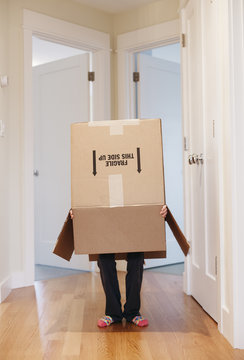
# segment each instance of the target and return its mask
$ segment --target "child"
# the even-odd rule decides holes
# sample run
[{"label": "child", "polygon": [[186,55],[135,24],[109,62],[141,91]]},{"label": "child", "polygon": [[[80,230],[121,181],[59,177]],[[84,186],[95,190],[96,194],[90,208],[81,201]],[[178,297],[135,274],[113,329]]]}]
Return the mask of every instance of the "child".
[{"label": "child", "polygon": [[[123,317],[128,321],[140,327],[148,326],[148,320],[141,316],[140,311],[140,293],[143,274],[144,254],[143,252],[127,253],[127,263],[126,286],[126,302],[124,306],[124,310],[122,313],[121,302],[121,298],[117,274],[115,258],[115,254],[99,254],[98,265],[100,269],[100,274],[103,287],[105,293],[106,301],[105,316],[98,320],[97,326],[102,328],[111,325],[112,323],[121,322]],[[160,211],[160,215],[165,219],[167,212],[167,207],[165,204]],[[73,217],[72,209],[70,213],[72,219]]]}]

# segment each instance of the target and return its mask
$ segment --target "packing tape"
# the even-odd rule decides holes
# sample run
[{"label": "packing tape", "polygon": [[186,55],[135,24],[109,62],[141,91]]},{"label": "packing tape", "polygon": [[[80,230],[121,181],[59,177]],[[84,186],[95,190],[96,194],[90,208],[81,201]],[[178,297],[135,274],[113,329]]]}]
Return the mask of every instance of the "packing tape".
[{"label": "packing tape", "polygon": [[109,189],[110,203],[110,207],[120,206],[124,206],[123,184],[122,174],[118,174],[114,175],[110,175],[109,178]]},{"label": "packing tape", "polygon": [[88,125],[89,126],[95,127],[100,126],[108,126],[110,129],[110,135],[123,135],[124,130],[124,126],[131,125],[139,125],[140,121],[139,119],[130,119],[126,120],[113,120],[101,121],[89,122]]}]

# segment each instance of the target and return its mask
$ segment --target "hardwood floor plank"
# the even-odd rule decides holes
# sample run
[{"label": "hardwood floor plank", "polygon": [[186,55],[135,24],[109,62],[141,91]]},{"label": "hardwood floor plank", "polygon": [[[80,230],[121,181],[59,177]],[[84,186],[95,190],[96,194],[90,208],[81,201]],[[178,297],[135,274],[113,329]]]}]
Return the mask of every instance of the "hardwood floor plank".
[{"label": "hardwood floor plank", "polygon": [[[105,300],[99,274],[95,273],[85,273],[44,281],[36,282],[35,286],[21,289],[15,289],[0,307],[0,360],[111,360],[239,360],[244,360],[244,350],[234,350],[218,331],[216,323],[207,315],[195,300],[182,292],[182,276],[150,272],[144,272],[144,278],[142,290],[142,314],[149,318],[149,327],[141,329],[124,321],[120,324],[114,324],[105,330],[97,328],[97,319],[104,314]],[[124,273],[118,273],[123,301],[125,297]]]}]

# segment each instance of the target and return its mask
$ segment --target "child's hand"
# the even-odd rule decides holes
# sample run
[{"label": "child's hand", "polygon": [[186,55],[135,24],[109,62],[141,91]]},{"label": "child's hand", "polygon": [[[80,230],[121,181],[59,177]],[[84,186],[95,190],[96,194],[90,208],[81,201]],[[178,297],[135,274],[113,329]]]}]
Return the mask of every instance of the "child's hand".
[{"label": "child's hand", "polygon": [[72,208],[70,211],[70,216],[72,220],[74,216],[72,210]]},{"label": "child's hand", "polygon": [[163,205],[163,206],[160,212],[160,215],[165,219],[167,215],[167,205]]}]

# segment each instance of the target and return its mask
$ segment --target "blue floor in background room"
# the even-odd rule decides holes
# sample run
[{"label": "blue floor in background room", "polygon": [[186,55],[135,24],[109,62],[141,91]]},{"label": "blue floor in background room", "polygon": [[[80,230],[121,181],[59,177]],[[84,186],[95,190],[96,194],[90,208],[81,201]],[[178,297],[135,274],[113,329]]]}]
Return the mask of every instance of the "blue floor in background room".
[{"label": "blue floor in background room", "polygon": [[145,271],[157,272],[170,274],[177,275],[183,275],[184,269],[184,263],[176,263],[178,264],[168,265],[152,268],[146,269]]},{"label": "blue floor in background room", "polygon": [[[35,265],[35,281],[48,280],[48,279],[64,277],[67,276],[82,273],[86,271],[70,269],[49,266],[43,265]],[[180,264],[169,265],[158,267],[147,269],[144,271],[158,272],[171,274],[178,275],[182,275],[184,270],[184,263],[178,263]]]},{"label": "blue floor in background room", "polygon": [[76,274],[80,273],[84,273],[86,271],[69,269],[64,268],[48,266],[44,265],[35,265],[35,281],[46,280],[54,278],[58,278]]}]

